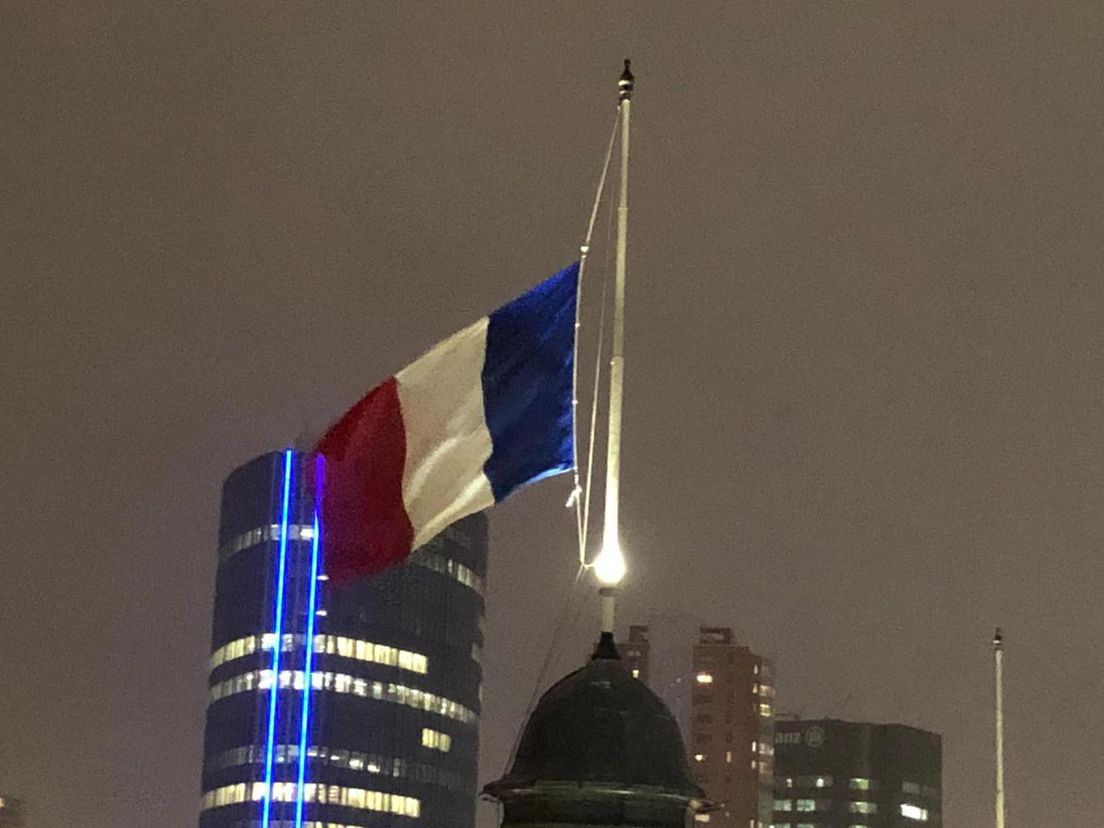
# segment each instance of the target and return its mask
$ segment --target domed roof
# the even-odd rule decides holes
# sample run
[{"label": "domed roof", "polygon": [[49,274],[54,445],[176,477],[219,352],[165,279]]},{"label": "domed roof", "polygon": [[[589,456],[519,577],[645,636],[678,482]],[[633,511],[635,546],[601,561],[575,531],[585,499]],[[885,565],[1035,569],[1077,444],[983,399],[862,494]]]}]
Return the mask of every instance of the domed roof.
[{"label": "domed roof", "polygon": [[678,725],[665,705],[644,683],[632,677],[620,661],[598,657],[584,667],[562,679],[544,694],[526,724],[512,769],[503,778],[486,786],[485,791],[501,801],[528,791],[562,783],[620,794],[637,792],[692,801],[704,801],[704,791],[692,781]]}]

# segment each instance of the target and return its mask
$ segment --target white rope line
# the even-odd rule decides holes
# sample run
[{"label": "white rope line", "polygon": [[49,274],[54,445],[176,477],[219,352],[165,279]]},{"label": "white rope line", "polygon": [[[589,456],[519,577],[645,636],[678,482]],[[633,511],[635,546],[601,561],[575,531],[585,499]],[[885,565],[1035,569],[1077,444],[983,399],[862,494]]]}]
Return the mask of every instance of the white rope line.
[{"label": "white rope line", "polygon": [[[590,439],[586,477],[586,504],[580,504],[580,496],[583,490],[580,484],[578,457],[578,425],[577,418],[578,396],[578,350],[583,282],[595,225],[604,192],[619,127],[619,119],[615,119],[589,219],[584,243],[580,248],[580,264],[576,306],[575,335],[575,358],[573,362],[573,386],[572,409],[574,485],[566,506],[575,508],[580,564],[584,565],[586,554],[587,520],[593,463],[593,444],[595,425],[597,392],[591,418]],[[608,272],[603,279],[602,313],[599,329],[598,344],[601,349]],[[597,388],[599,366],[596,370],[596,392]]]},{"label": "white rope line", "polygon": [[612,254],[612,247],[609,242],[612,238],[614,212],[611,208],[607,224],[606,257],[603,269],[602,289],[598,327],[598,346],[596,350],[590,427],[589,431],[588,456],[585,490],[583,501],[582,540],[580,547],[580,564],[588,568],[592,565],[586,562],[586,541],[589,536],[590,507],[593,477],[592,473],[594,462],[602,365],[604,361],[604,330],[608,303],[609,267]]},{"label": "white rope line", "polygon": [[[586,472],[585,493],[580,480],[578,457],[578,348],[581,326],[582,288],[594,229],[604,193],[619,128],[619,118],[615,118],[588,224],[584,243],[580,248],[580,262],[576,304],[575,333],[575,356],[572,383],[573,476],[574,485],[565,506],[575,509],[579,548],[579,565],[573,583],[563,602],[545,657],[522,718],[526,723],[538,699],[548,672],[563,648],[564,631],[577,620],[579,605],[571,612],[573,602],[577,604],[578,587],[588,566],[585,562],[587,529],[594,453],[593,445],[596,427],[598,391],[600,378],[602,345],[608,288],[609,242],[613,211],[611,209],[607,233],[607,256],[603,270],[601,310],[598,329],[598,355],[596,359],[594,395],[589,432],[588,461]],[[502,772],[504,777],[515,759],[524,728],[519,728]]]},{"label": "white rope line", "polygon": [[[602,274],[602,287],[594,381],[588,449],[588,459],[585,483],[585,493],[580,511],[578,489],[575,490],[574,502],[577,518],[582,514],[580,529],[579,565],[572,586],[565,599],[543,663],[522,720],[527,721],[535,705],[548,673],[562,649],[564,633],[576,626],[581,606],[578,587],[584,572],[593,565],[586,562],[586,540],[588,526],[593,463],[600,383],[608,289],[610,247],[607,243],[607,252]],[[522,733],[519,728],[503,774],[507,772],[519,746]],[[613,212],[610,209],[607,227],[607,241],[612,237]]]}]

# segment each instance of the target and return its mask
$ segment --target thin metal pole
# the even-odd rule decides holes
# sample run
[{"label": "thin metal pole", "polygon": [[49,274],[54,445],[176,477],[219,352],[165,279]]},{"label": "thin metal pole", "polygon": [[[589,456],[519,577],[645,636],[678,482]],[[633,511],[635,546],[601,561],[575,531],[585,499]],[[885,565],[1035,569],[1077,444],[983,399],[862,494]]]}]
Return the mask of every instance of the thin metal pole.
[{"label": "thin metal pole", "polygon": [[[630,125],[631,98],[634,86],[634,77],[630,70],[630,61],[626,59],[624,71],[619,80],[619,98],[621,153],[620,184],[617,220],[616,257],[612,350],[610,365],[610,393],[604,519],[603,548],[620,555],[619,534],[619,497],[624,358],[624,323],[627,250]],[[614,624],[613,589],[603,589],[603,632],[612,634]]]},{"label": "thin metal pole", "polygon": [[996,770],[995,823],[997,828],[1004,828],[1005,822],[1005,809],[1003,723],[1003,639],[1001,630],[998,626],[993,639],[995,678],[995,736]]}]

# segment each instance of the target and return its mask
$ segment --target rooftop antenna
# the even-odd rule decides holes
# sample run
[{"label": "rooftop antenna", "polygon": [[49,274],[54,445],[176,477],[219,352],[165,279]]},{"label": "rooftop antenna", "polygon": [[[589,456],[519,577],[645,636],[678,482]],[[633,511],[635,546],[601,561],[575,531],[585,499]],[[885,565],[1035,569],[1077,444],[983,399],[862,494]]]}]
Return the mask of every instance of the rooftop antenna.
[{"label": "rooftop antenna", "polygon": [[1003,712],[1003,638],[1001,628],[997,626],[993,640],[995,679],[995,744],[996,766],[995,807],[995,822],[996,828],[1005,828],[1005,814]]},{"label": "rooftop antenna", "polygon": [[634,76],[630,69],[630,61],[626,59],[618,84],[621,147],[620,184],[617,220],[616,257],[612,348],[610,366],[610,390],[604,515],[603,546],[592,566],[599,584],[602,603],[602,628],[600,640],[595,653],[595,658],[618,658],[614,637],[616,587],[625,575],[626,567],[619,541],[619,496],[624,357],[624,315],[627,247],[630,116],[631,100],[634,87]]}]

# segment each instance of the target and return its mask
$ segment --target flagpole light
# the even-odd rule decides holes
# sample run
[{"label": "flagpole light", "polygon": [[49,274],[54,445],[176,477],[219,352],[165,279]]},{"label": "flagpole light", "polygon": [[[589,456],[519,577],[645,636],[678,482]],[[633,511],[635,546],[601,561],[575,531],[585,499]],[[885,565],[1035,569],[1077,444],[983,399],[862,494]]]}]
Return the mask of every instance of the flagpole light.
[{"label": "flagpole light", "polygon": [[626,565],[624,556],[618,544],[605,545],[592,564],[592,567],[596,578],[603,587],[616,587],[621,581],[626,573]]}]

